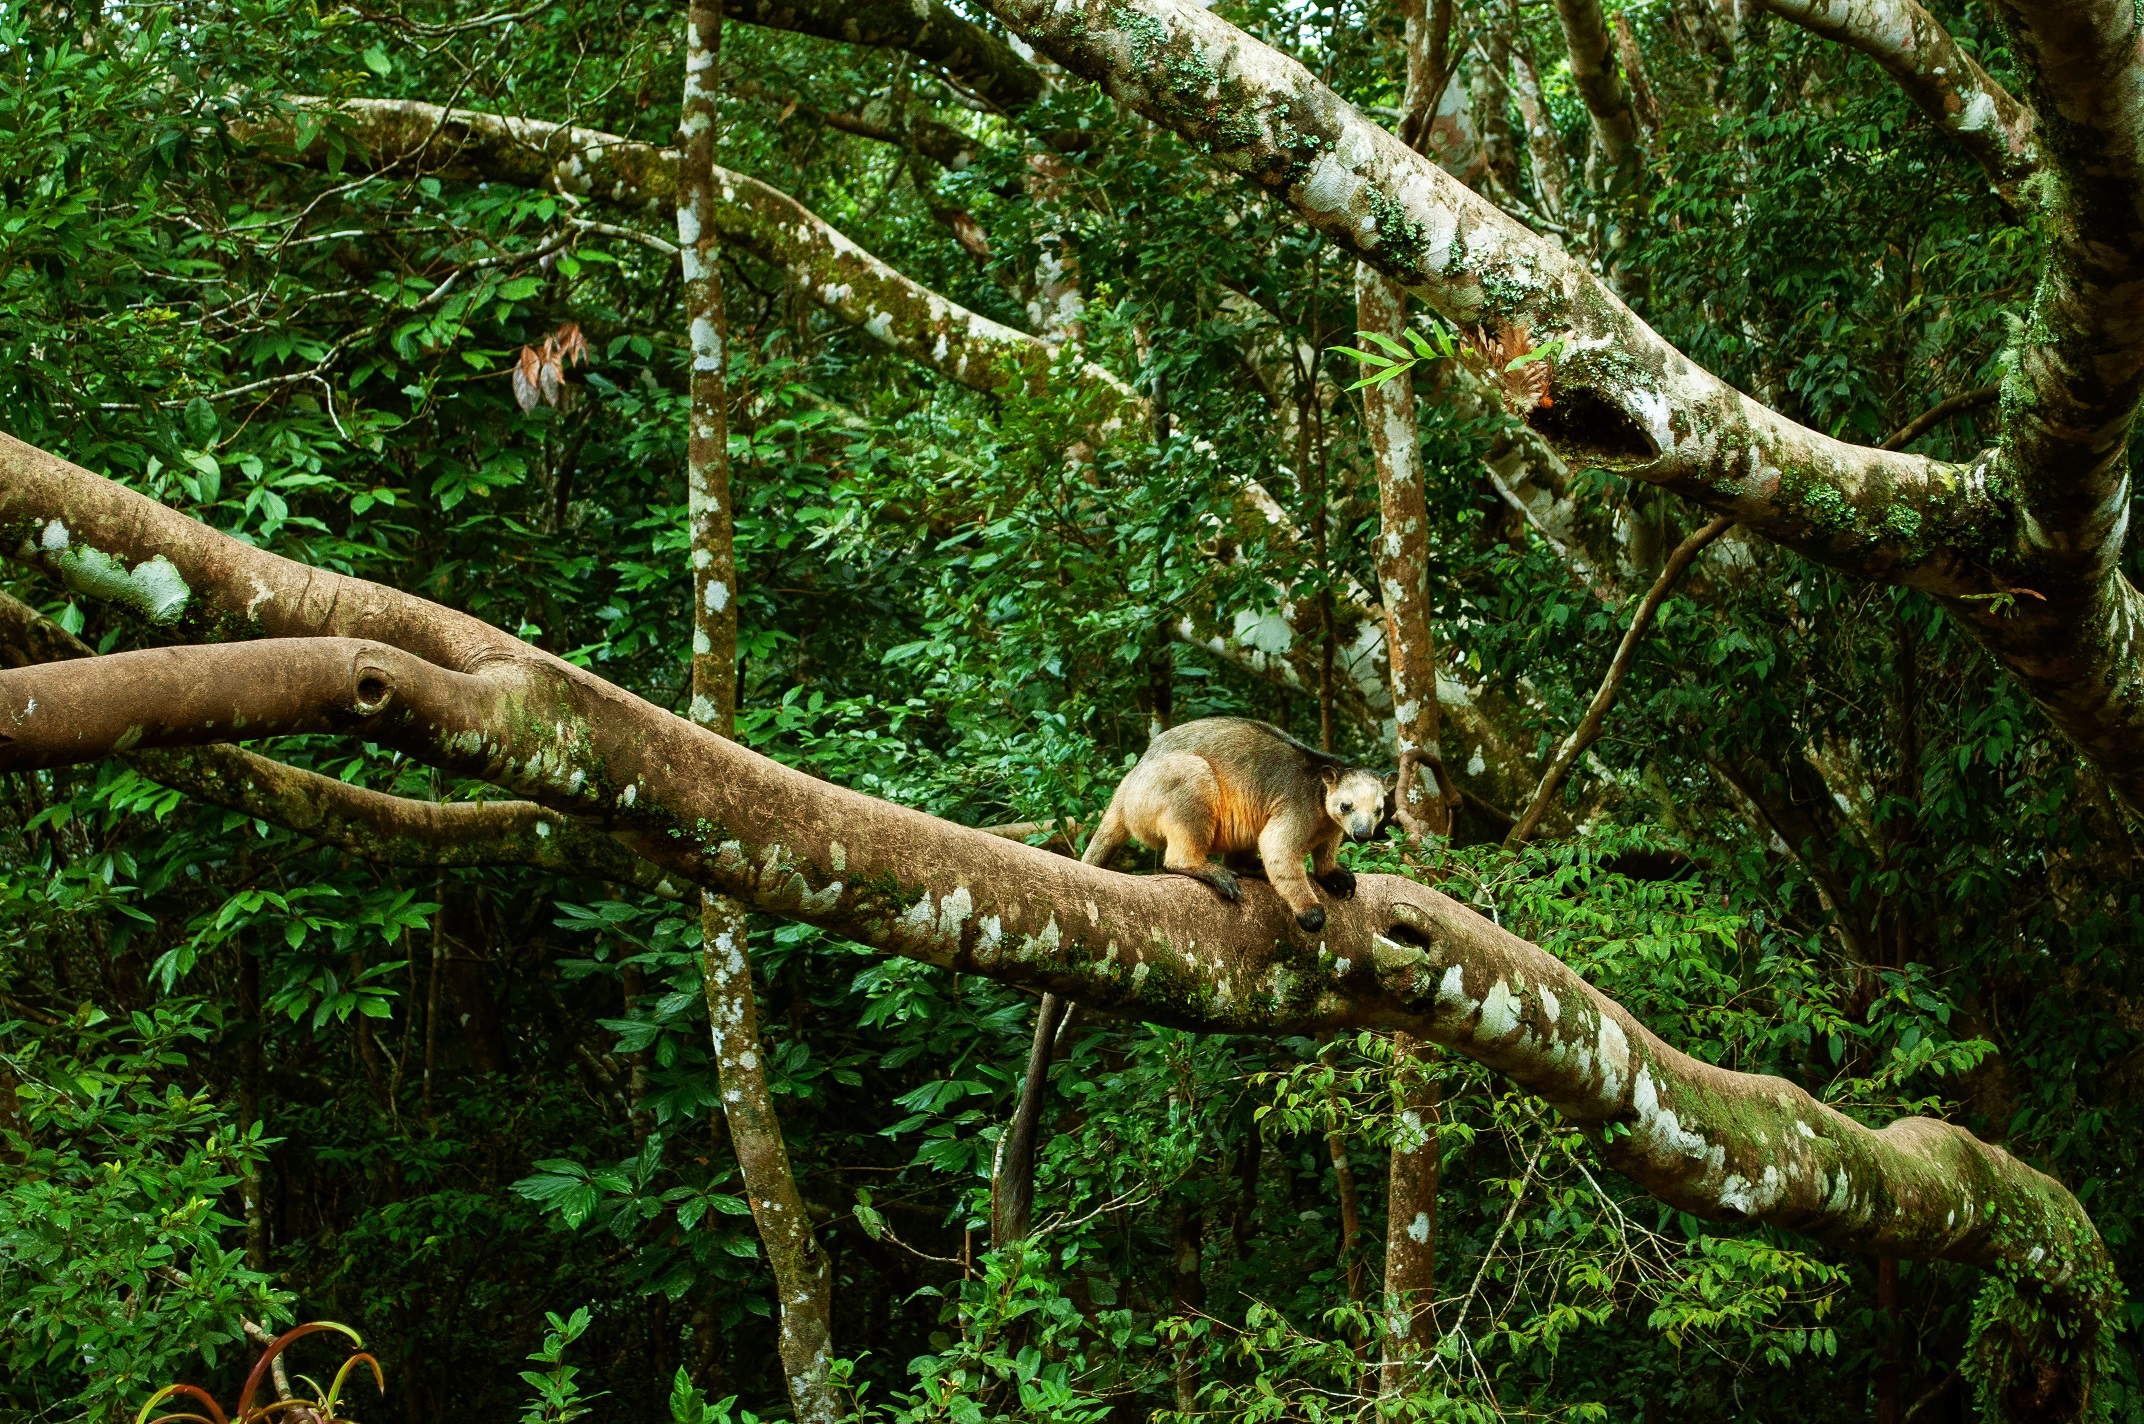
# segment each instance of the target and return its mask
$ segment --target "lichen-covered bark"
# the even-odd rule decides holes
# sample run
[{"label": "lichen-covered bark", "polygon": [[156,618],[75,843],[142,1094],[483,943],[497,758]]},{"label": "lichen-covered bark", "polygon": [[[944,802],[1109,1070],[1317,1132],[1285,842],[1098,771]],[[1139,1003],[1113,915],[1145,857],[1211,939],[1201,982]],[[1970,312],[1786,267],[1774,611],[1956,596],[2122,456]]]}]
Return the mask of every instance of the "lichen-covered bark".
[{"label": "lichen-covered bark", "polygon": [[[728,419],[727,332],[715,196],[720,54],[724,0],[690,0],[687,9],[676,211],[690,357],[687,446],[687,483],[692,600],[691,721],[720,737],[733,737],[737,688],[737,593]],[[843,1411],[831,1380],[831,1262],[819,1242],[794,1176],[768,1080],[759,1029],[745,905],[703,886],[701,968],[724,1114],[759,1236],[767,1251],[778,1297],[778,1352],[800,1424],[834,1424]]]},{"label": "lichen-covered bark", "polygon": [[[50,571],[55,565],[37,532],[55,527],[123,573],[159,563],[173,634],[273,641],[167,648],[0,672],[0,771],[83,762],[123,749],[304,732],[354,733],[459,774],[479,777],[613,833],[676,876],[890,952],[1159,1022],[1220,1032],[1312,1032],[1368,1025],[1414,1033],[1504,1074],[1595,1136],[1605,1160],[1666,1203],[1693,1213],[1793,1227],[1841,1249],[1993,1267],[2050,1330],[2096,1341],[2117,1291],[2089,1219],[2062,1185],[1949,1123],[1909,1118],[1875,1132],[1780,1079],[1731,1072],[1676,1052],[1558,960],[1447,898],[1395,876],[1363,876],[1317,938],[1304,938],[1271,888],[1252,881],[1232,908],[1181,878],[1118,875],[850,792],[783,767],[469,617],[390,589],[292,563],[220,534],[43,452],[0,438],[0,549]],[[2072,1360],[2054,1366],[2084,1389],[2092,1366]],[[2039,1351],[2054,1337],[2042,1331],[2016,1347]]]},{"label": "lichen-covered bark", "polygon": [[[1428,575],[1429,523],[1415,415],[1415,394],[1411,371],[1360,391],[1378,484],[1381,522],[1374,553],[1384,618],[1398,761],[1393,813],[1409,835],[1449,835],[1458,794],[1444,766]],[[1359,265],[1356,280],[1357,327],[1397,338],[1406,325],[1406,293],[1382,273]]]},{"label": "lichen-covered bark", "polygon": [[2034,115],[1997,83],[1918,0],[1757,0],[1763,8],[1814,33],[1870,56],[1918,108],[1982,167],[1995,187],[2015,204],[2021,201],[2019,186],[2035,170]]},{"label": "lichen-covered bark", "polygon": [[[370,790],[231,746],[208,745],[180,750],[136,750],[122,755],[127,764],[153,781],[205,802],[264,820],[377,863],[409,866],[460,867],[520,865],[629,883],[674,900],[684,893],[676,882],[608,836],[529,801],[424,802]],[[0,592],[0,668],[91,657],[93,650],[19,600]]]},{"label": "lichen-covered bark", "polygon": [[[778,266],[837,319],[959,384],[990,394],[1043,393],[1054,385],[1083,394],[1098,429],[1144,422],[1144,402],[1123,382],[1093,362],[1059,357],[1052,346],[949,301],[878,259],[787,195],[759,181],[716,166],[709,198],[713,232],[720,240]],[[678,152],[588,129],[435,106],[417,101],[352,99],[334,106],[334,120],[378,163],[420,151],[440,174],[558,191],[605,202],[630,212],[652,215],[675,203]],[[286,127],[249,129],[244,136],[259,142],[290,141]]]},{"label": "lichen-covered bark", "polygon": [[1597,164],[1588,163],[1597,185],[1612,192],[1629,187],[1641,157],[1638,119],[1616,65],[1616,53],[1599,0],[1556,0],[1555,6],[1566,40],[1572,84],[1587,108],[1595,140]]},{"label": "lichen-covered bark", "polygon": [[[1391,685],[1397,764],[1394,816],[1408,834],[1449,836],[1460,796],[1445,768],[1440,738],[1440,705],[1428,578],[1429,522],[1416,416],[1416,393],[1411,369],[1361,390],[1362,412],[1379,489],[1380,527],[1375,546],[1375,562]],[[1440,10],[1441,37],[1420,0],[1403,4],[1407,78],[1400,136],[1415,150],[1435,154],[1448,170],[1461,163],[1478,176],[1482,166],[1479,144],[1458,152],[1431,149],[1438,129],[1427,117],[1439,108],[1435,86],[1457,96],[1459,87],[1448,82],[1449,7]],[[1407,293],[1396,281],[1366,264],[1357,263],[1355,285],[1357,328],[1398,343],[1407,326]]]},{"label": "lichen-covered bark", "polygon": [[2144,806],[2144,679],[2138,675],[2139,595],[2113,569],[2126,516],[2126,441],[2144,368],[2144,280],[2139,280],[2139,134],[2144,125],[2135,15],[2119,0],[2013,7],[2021,56],[2034,74],[2043,165],[2055,178],[2054,241],[2005,398],[2003,444],[1993,455],[1959,465],[1848,445],[1788,420],[1703,371],[1645,325],[1594,276],[1355,112],[1301,66],[1188,0],[990,0],[992,11],[1044,53],[1212,153],[1215,161],[1279,195],[1311,226],[1463,325],[1529,329],[1535,341],[1557,340],[1551,400],[1529,418],[1561,451],[1683,495],[1773,541],[1854,574],[1917,587],[1937,596],[1987,645],[2132,806]]},{"label": "lichen-covered bark", "polygon": [[938,0],[729,0],[728,16],[739,21],[870,47],[900,49],[929,61],[972,93],[1008,113],[1036,100],[1047,88],[1043,76],[1002,41]]}]

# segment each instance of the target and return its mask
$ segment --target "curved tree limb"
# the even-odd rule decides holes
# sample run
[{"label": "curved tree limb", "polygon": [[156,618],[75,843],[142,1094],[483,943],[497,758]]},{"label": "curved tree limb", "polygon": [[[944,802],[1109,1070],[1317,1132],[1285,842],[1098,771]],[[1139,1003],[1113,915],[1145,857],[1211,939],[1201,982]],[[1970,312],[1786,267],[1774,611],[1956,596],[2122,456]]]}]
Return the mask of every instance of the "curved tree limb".
[{"label": "curved tree limb", "polygon": [[[1099,426],[1145,421],[1145,402],[1112,373],[947,300],[872,255],[787,194],[746,176],[716,167],[712,202],[713,223],[722,241],[778,266],[837,319],[957,383],[988,394],[1041,393],[1055,385],[1082,392]],[[333,119],[379,164],[429,147],[438,172],[451,176],[553,190],[653,216],[666,213],[676,199],[677,152],[594,130],[407,101],[352,99],[333,106]],[[243,135],[255,141],[289,143],[295,130],[256,128]],[[326,107],[324,101],[297,99],[293,108]],[[319,139],[300,158],[325,152]]]},{"label": "curved tree limb", "polygon": [[2012,207],[2022,206],[2021,183],[2037,169],[2033,113],[1995,82],[1918,0],[1756,0],[1763,8],[1813,33],[1863,53],[1876,62],[1925,116],[1965,149]]},{"label": "curved tree limb", "polygon": [[[630,883],[668,899],[680,899],[684,891],[663,872],[607,835],[527,801],[421,801],[370,790],[228,745],[205,745],[183,750],[136,750],[122,754],[125,762],[150,780],[207,803],[254,817],[380,864],[449,868],[515,865]],[[21,601],[0,592],[0,666],[15,667],[92,657],[93,650]]]},{"label": "curved tree limb", "polygon": [[[1872,1131],[1781,1079],[1734,1073],[1676,1052],[1559,961],[1445,897],[1396,877],[1364,875],[1315,942],[1302,937],[1271,887],[1251,882],[1239,908],[1181,878],[1119,875],[831,786],[767,760],[472,618],[385,587],[296,564],[234,540],[34,448],[0,437],[0,550],[68,576],[180,637],[256,636],[270,641],[168,648],[0,672],[0,770],[92,761],[117,750],[250,736],[326,731],[356,734],[459,774],[487,778],[552,810],[606,828],[675,876],[884,950],[1150,1020],[1208,1030],[1269,1033],[1377,1026],[1421,1035],[1513,1079],[1595,1135],[1606,1161],[1663,1201],[1698,1214],[1792,1226],[1838,1248],[1990,1266],[2031,1297],[2045,1328],[2014,1348],[2052,1351],[2058,1328],[2095,1341],[2115,1290],[2090,1220],[2062,1186],[1952,1124],[1913,1118]],[[2089,1390],[2091,1364],[2051,1354],[2075,1398]]]},{"label": "curved tree limb", "polygon": [[[2123,452],[2144,376],[2144,222],[2138,216],[2144,122],[2131,10],[2116,0],[2019,8],[2020,53],[2054,102],[2040,104],[2043,159],[2064,197],[2055,205],[2056,237],[2006,394],[2002,445],[1964,465],[1848,445],[1773,412],[1697,366],[1652,331],[1597,278],[1355,112],[1301,66],[1188,0],[989,0],[993,12],[1042,51],[1284,199],[1310,225],[1462,326],[1527,327],[1536,341],[1560,341],[1549,403],[1530,418],[1564,454],[1676,492],[1784,546],[1850,573],[1927,590],[2017,677],[2047,714],[2132,806],[2144,806],[2144,601],[2116,569],[2127,506]],[[2021,588],[2041,599],[2020,607]]]},{"label": "curved tree limb", "polygon": [[1888,436],[1878,448],[1893,450],[1900,449],[1956,415],[1993,403],[2000,395],[2000,386],[1986,386],[1946,398]]},{"label": "curved tree limb", "polygon": [[1040,71],[1018,56],[1006,43],[937,0],[734,0],[726,7],[730,19],[856,45],[903,50],[932,63],[967,90],[1007,113],[1039,99],[1048,86]]},{"label": "curved tree limb", "polygon": [[1727,516],[1717,516],[1684,539],[1671,553],[1659,575],[1639,603],[1609,667],[1579,723],[1560,746],[1527,807],[1506,837],[1506,846],[1520,846],[1531,838],[1573,764],[1598,739],[1644,636],[1660,606],[1701,551],[1734,523]]}]

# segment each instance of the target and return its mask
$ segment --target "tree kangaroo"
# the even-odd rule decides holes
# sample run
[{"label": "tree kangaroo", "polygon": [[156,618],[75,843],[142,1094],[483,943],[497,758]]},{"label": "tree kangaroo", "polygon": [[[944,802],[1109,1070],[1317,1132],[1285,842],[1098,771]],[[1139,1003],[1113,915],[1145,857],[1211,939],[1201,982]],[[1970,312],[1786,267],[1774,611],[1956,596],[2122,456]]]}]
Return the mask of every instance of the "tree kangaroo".
[{"label": "tree kangaroo", "polygon": [[[1351,766],[1342,758],[1310,748],[1268,723],[1236,718],[1208,718],[1179,725],[1156,736],[1144,756],[1120,785],[1082,860],[1103,867],[1130,838],[1163,851],[1164,870],[1204,880],[1229,902],[1239,900],[1238,875],[1254,852],[1268,878],[1306,931],[1322,930],[1326,917],[1302,865],[1308,854],[1319,884],[1339,899],[1352,896],[1355,877],[1336,863],[1341,838],[1369,841],[1381,822],[1386,788],[1377,773]],[[1229,857],[1237,869],[1209,864],[1209,855]]]},{"label": "tree kangaroo", "polygon": [[[1339,899],[1353,896],[1354,876],[1335,861],[1341,838],[1370,841],[1381,822],[1387,787],[1376,774],[1309,747],[1264,721],[1224,717],[1192,721],[1160,733],[1117,790],[1082,859],[1104,867],[1128,839],[1162,849],[1164,870],[1204,880],[1229,902],[1239,901],[1238,873],[1249,873],[1253,855],[1304,931],[1321,931],[1327,919],[1302,865],[1309,855],[1319,884]],[[1002,1143],[993,1202],[993,1239],[1001,1247],[1026,1236],[1032,1207],[1035,1148],[1047,1072],[1068,1007],[1056,995],[1044,994],[1020,1100]],[[1235,859],[1236,869],[1208,862],[1215,853]]]}]

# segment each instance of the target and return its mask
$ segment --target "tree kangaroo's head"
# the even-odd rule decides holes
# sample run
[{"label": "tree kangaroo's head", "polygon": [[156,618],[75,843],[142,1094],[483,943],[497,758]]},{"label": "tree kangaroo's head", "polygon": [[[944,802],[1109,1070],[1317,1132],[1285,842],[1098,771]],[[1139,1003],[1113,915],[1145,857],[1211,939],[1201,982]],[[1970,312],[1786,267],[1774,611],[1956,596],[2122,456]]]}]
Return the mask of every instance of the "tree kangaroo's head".
[{"label": "tree kangaroo's head", "polygon": [[1373,772],[1357,768],[1344,770],[1330,767],[1323,772],[1325,810],[1350,839],[1359,842],[1371,841],[1382,818],[1385,789],[1381,778]]}]

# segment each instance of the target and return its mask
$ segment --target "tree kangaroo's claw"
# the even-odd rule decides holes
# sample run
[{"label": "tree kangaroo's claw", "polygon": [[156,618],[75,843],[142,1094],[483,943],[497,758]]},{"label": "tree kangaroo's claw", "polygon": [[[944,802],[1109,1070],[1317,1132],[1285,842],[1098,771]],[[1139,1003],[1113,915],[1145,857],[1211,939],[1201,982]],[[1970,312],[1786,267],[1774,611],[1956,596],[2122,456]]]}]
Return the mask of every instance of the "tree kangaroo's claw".
[{"label": "tree kangaroo's claw", "polygon": [[1313,906],[1296,914],[1296,921],[1303,930],[1314,933],[1322,930],[1326,922],[1326,912],[1321,906]]}]

